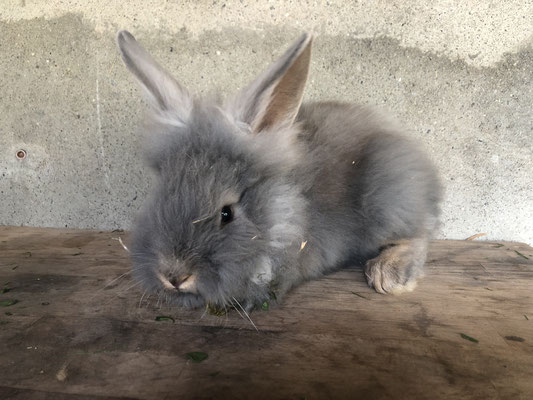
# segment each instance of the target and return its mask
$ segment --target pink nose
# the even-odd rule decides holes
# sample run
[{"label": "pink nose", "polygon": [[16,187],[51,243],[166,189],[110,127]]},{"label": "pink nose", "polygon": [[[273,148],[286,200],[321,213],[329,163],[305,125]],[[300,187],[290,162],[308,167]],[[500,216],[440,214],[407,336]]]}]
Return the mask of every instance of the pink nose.
[{"label": "pink nose", "polygon": [[168,280],[176,289],[192,275],[187,274],[185,275],[180,276],[182,277],[178,277],[174,275],[170,275],[168,278]]}]

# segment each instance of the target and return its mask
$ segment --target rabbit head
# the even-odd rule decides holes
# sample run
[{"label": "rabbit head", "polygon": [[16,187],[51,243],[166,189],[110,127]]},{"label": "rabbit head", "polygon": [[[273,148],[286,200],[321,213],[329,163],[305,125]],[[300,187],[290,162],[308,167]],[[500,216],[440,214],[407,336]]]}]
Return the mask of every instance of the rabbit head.
[{"label": "rabbit head", "polygon": [[147,158],[157,177],[151,193],[139,215],[133,228],[131,251],[134,276],[147,290],[163,294],[168,301],[187,307],[196,307],[206,303],[223,306],[238,298],[250,304],[262,301],[268,296],[269,286],[286,258],[297,252],[304,235],[306,204],[301,192],[291,179],[292,173],[303,153],[295,139],[299,129],[294,121],[300,105],[310,60],[311,38],[305,34],[279,59],[239,94],[225,102],[208,101],[194,98],[141,47],[130,33],[121,30],[116,38],[123,60],[140,84],[151,109],[145,127],[147,142]]}]

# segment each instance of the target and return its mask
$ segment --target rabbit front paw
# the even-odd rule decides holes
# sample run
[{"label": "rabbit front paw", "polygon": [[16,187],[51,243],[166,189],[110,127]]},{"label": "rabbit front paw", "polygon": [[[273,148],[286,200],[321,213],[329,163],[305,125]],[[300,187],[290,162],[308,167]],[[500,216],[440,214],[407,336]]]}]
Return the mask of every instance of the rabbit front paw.
[{"label": "rabbit front paw", "polygon": [[369,286],[374,288],[378,292],[384,294],[398,294],[411,291],[416,287],[416,280],[422,273],[422,268],[425,260],[426,252],[426,248],[425,243],[420,243],[414,240],[399,243],[395,243],[385,249],[376,257],[367,261],[365,267],[365,273]]}]

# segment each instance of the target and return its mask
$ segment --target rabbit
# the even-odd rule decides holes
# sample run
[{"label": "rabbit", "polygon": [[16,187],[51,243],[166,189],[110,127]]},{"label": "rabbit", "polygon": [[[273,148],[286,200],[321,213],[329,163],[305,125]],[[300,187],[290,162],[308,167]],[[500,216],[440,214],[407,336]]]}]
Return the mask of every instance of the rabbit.
[{"label": "rabbit", "polygon": [[133,225],[131,241],[132,275],[147,291],[159,293],[171,304],[188,308],[207,306],[227,307],[237,303],[249,311],[269,300],[279,304],[286,293],[297,285],[353,263],[362,264],[368,284],[381,294],[395,294],[412,290],[423,271],[429,240],[438,223],[441,187],[436,169],[416,144],[401,135],[394,123],[369,107],[337,102],[301,103],[310,64],[312,37],[305,33],[275,62],[238,94],[223,101],[195,98],[153,59],[126,30],[117,33],[117,44],[125,64],[140,84],[150,109],[144,128],[147,133],[146,158],[156,176],[153,189]]}]

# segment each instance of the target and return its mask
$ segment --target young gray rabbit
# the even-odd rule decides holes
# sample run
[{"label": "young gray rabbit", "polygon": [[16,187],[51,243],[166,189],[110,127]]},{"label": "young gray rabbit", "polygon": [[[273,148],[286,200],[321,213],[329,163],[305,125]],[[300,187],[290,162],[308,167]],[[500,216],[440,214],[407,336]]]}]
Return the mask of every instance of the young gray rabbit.
[{"label": "young gray rabbit", "polygon": [[298,284],[354,262],[364,262],[367,283],[381,293],[397,293],[413,289],[425,262],[428,240],[437,223],[441,188],[433,165],[413,143],[399,135],[393,125],[366,107],[332,102],[301,104],[310,61],[312,37],[304,35],[276,62],[236,96],[225,102],[213,102],[194,98],[141,47],[130,33],[121,30],[116,38],[124,62],[140,83],[152,109],[146,127],[150,141],[147,157],[157,176],[157,182],[134,226],[131,247],[134,277],[149,291],[162,293],[170,302],[187,307],[197,307],[205,304],[222,307],[237,301],[248,309],[275,295],[277,299]]}]

